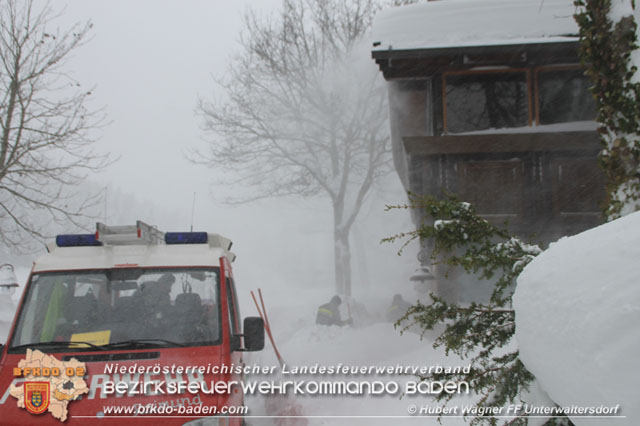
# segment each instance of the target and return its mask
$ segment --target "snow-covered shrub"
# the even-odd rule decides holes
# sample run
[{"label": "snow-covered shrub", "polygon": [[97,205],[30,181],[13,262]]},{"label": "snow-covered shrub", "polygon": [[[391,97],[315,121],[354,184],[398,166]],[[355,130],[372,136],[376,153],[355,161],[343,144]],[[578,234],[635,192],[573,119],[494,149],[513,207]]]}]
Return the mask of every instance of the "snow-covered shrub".
[{"label": "snow-covered shrub", "polygon": [[[434,340],[434,347],[443,347],[448,351],[469,359],[472,367],[470,374],[433,374],[419,379],[429,381],[466,381],[479,397],[476,401],[476,406],[502,406],[513,403],[520,403],[535,378],[525,367],[521,361],[513,340],[515,329],[515,318],[511,300],[517,277],[529,262],[542,252],[538,246],[526,244],[506,231],[492,225],[478,215],[472,205],[458,201],[453,197],[443,200],[409,194],[409,205],[388,206],[387,209],[402,208],[421,209],[429,217],[434,219],[433,225],[424,224],[415,231],[395,235],[382,241],[406,240],[405,245],[415,239],[432,239],[434,243],[433,260],[440,259],[451,267],[459,267],[481,279],[493,280],[495,285],[488,303],[472,303],[463,306],[449,303],[432,293],[430,303],[423,304],[419,300],[398,323],[405,330],[414,325],[420,326],[425,332],[440,324],[445,330]],[[471,420],[471,425],[484,424],[496,425],[500,419],[488,415],[482,416],[478,415]],[[519,415],[512,419],[504,420],[504,424],[516,425],[527,425],[527,416]],[[445,405],[454,398],[455,394],[440,393],[433,397]],[[570,424],[566,418],[557,418],[548,420],[547,425]]]}]

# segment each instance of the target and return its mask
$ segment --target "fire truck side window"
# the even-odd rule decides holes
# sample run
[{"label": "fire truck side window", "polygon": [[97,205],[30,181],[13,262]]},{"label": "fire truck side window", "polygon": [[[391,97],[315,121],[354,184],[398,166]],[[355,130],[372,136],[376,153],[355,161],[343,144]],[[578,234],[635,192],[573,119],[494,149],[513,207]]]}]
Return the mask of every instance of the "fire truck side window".
[{"label": "fire truck side window", "polygon": [[229,320],[232,345],[231,344],[231,349],[234,350],[240,346],[239,338],[234,337],[235,335],[240,333],[238,308],[236,295],[235,294],[235,287],[232,278],[226,278],[226,284],[227,300],[229,308]]}]

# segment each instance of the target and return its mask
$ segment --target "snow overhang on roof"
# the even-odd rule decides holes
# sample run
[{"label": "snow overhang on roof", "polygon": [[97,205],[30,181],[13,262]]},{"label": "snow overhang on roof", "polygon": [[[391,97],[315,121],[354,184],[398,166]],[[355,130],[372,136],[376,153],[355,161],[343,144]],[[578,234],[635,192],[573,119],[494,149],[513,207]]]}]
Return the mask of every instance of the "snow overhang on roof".
[{"label": "snow overhang on roof", "polygon": [[404,50],[422,50],[426,49],[549,43],[578,41],[578,27],[573,17],[576,10],[572,0],[440,0],[386,9],[376,17],[372,30],[373,52]]}]

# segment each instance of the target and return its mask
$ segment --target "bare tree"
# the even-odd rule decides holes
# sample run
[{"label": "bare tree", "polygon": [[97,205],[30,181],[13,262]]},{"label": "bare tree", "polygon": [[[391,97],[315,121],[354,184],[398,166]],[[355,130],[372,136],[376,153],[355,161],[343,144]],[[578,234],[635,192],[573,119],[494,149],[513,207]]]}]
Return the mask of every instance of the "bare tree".
[{"label": "bare tree", "polygon": [[85,105],[91,92],[80,88],[79,84],[62,71],[65,60],[73,50],[81,45],[91,27],[90,23],[74,26],[64,33],[50,28],[56,16],[48,4],[38,10],[32,1],[0,0],[0,243],[14,249],[24,249],[26,241],[43,238],[48,224],[41,222],[61,221],[77,223],[90,199],[86,198],[79,201],[71,188],[83,179],[87,172],[104,167],[108,162],[108,156],[96,154],[92,149],[91,131],[103,123],[103,115],[100,110],[89,111]]},{"label": "bare tree", "polygon": [[351,291],[351,276],[349,234],[367,194],[378,177],[390,171],[390,164],[386,98],[384,87],[370,58],[370,46],[361,42],[378,8],[374,0],[284,0],[281,15],[275,19],[263,19],[250,12],[246,18],[242,44],[243,52],[231,61],[227,78],[220,82],[227,96],[223,102],[200,101],[199,110],[204,119],[204,127],[212,136],[206,152],[191,156],[194,161],[235,172],[228,175],[241,176],[226,183],[247,185],[255,189],[250,196],[234,200],[243,202],[270,197],[295,195],[304,196],[323,194],[329,198],[333,207],[336,285],[338,293],[349,295]]}]

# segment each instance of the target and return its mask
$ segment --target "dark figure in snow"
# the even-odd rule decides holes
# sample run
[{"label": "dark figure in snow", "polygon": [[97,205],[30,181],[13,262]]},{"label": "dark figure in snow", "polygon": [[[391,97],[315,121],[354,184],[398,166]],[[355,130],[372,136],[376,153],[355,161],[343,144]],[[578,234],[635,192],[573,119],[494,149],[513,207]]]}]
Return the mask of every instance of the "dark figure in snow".
[{"label": "dark figure in snow", "polygon": [[395,323],[404,316],[411,305],[403,299],[400,294],[396,294],[393,298],[391,305],[387,313],[387,320],[393,323]]},{"label": "dark figure in snow", "polygon": [[342,302],[340,297],[336,295],[332,298],[330,302],[326,304],[319,306],[316,319],[316,324],[329,326],[334,325],[342,326],[353,323],[351,319],[346,320],[342,320],[340,315],[339,308]]}]

